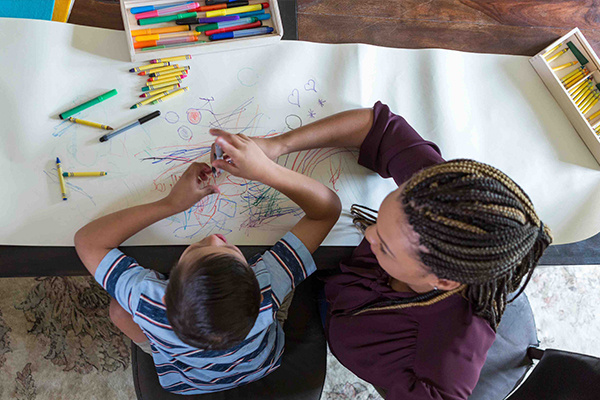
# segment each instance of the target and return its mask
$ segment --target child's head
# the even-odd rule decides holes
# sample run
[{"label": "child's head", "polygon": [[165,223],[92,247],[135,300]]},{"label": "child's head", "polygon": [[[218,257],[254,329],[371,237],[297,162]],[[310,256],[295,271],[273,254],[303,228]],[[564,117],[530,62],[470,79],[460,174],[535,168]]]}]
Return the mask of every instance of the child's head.
[{"label": "child's head", "polygon": [[211,235],[187,248],[181,256],[176,266],[172,269],[164,300],[167,308],[167,317],[177,336],[185,343],[198,348],[216,350],[228,349],[239,343],[247,336],[254,324],[258,315],[261,298],[260,289],[255,274],[249,267],[241,251],[235,246],[229,245],[221,235]]}]

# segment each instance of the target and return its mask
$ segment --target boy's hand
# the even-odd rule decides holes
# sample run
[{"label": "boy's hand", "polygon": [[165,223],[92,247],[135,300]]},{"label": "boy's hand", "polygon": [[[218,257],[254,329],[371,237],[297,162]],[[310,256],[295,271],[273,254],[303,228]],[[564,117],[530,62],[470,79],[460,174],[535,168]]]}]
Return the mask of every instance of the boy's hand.
[{"label": "boy's hand", "polygon": [[236,176],[251,180],[255,180],[263,182],[269,175],[276,164],[267,156],[256,142],[242,134],[234,135],[219,129],[211,129],[210,134],[217,137],[215,141],[222,149],[224,153],[224,160],[215,160],[212,154],[211,159],[213,167],[224,170]]},{"label": "boy's hand", "polygon": [[169,194],[164,200],[172,207],[175,213],[184,211],[192,207],[203,198],[211,194],[220,192],[217,187],[211,185],[205,186],[204,182],[208,180],[212,169],[205,163],[201,163],[193,162],[179,179]]}]

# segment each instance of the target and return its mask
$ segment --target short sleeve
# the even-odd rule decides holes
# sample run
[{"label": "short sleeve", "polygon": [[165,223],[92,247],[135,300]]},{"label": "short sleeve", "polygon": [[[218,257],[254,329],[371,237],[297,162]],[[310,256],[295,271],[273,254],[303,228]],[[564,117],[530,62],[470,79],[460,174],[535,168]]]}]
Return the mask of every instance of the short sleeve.
[{"label": "short sleeve", "polygon": [[407,180],[416,172],[429,166],[444,162],[439,149],[435,143],[424,140],[408,123],[405,119],[391,112],[387,105],[377,102],[374,106],[374,123],[361,146],[358,163],[378,173],[385,178],[392,177],[399,186]]},{"label": "short sleeve", "polygon": [[95,276],[96,281],[128,312],[133,315],[135,308],[136,310],[140,292],[140,286],[143,280],[152,270],[146,269],[140,266],[133,257],[128,257],[119,250],[115,248],[108,253],[100,263],[96,271]]},{"label": "short sleeve", "polygon": [[283,302],[285,296],[293,290],[299,284],[317,269],[311,254],[302,242],[293,234],[293,233],[289,232],[281,239],[269,250],[262,255],[263,261],[271,277],[271,283],[272,291],[279,303]]}]

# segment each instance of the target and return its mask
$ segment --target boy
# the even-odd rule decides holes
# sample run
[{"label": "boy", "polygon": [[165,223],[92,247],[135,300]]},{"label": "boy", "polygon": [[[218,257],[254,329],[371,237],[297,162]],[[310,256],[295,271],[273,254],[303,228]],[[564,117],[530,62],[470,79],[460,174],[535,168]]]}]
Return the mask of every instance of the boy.
[{"label": "boy", "polygon": [[212,166],[243,178],[262,182],[281,192],[301,207],[305,215],[273,248],[247,262],[238,248],[227,243],[222,235],[211,235],[188,247],[183,253],[167,281],[151,270],[143,268],[117,249],[122,242],[146,227],[162,219],[190,208],[204,197],[219,191],[215,186],[203,186],[212,170],[206,163],[194,163],[187,169],[167,197],[156,202],[126,209],[98,219],[81,228],[75,236],[75,248],[84,265],[113,298],[110,305],[110,319],[130,338],[153,357],[161,385],[168,391],[183,394],[197,394],[225,390],[260,379],[278,367],[281,361],[284,341],[282,326],[295,286],[316,270],[311,255],[319,246],[339,218],[342,206],[336,194],[317,181],[282,167],[267,157],[255,142],[242,134],[236,135],[213,129],[211,133],[225,153],[225,160],[212,160]]}]

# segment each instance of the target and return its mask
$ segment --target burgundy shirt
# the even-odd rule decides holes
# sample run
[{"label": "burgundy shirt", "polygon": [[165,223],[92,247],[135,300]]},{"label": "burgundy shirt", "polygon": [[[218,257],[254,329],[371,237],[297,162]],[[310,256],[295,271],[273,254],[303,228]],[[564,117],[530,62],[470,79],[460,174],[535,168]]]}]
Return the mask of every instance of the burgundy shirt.
[{"label": "burgundy shirt", "polygon": [[[362,379],[387,390],[386,400],[439,399],[467,399],[476,385],[488,351],[495,338],[495,333],[484,319],[474,316],[469,302],[457,294],[427,307],[414,307],[397,310],[369,312],[354,316],[347,314],[361,307],[383,301],[416,296],[412,293],[395,292],[388,284],[389,276],[379,265],[367,241],[363,240],[353,253],[352,257],[340,264],[342,273],[325,278],[325,291],[328,305],[327,336],[331,351],[341,363]],[[444,161],[437,146],[433,143],[423,140],[403,118],[392,113],[387,106],[378,101],[374,107],[374,123],[360,149],[359,163],[386,178],[392,177],[399,186],[420,169]]]}]

